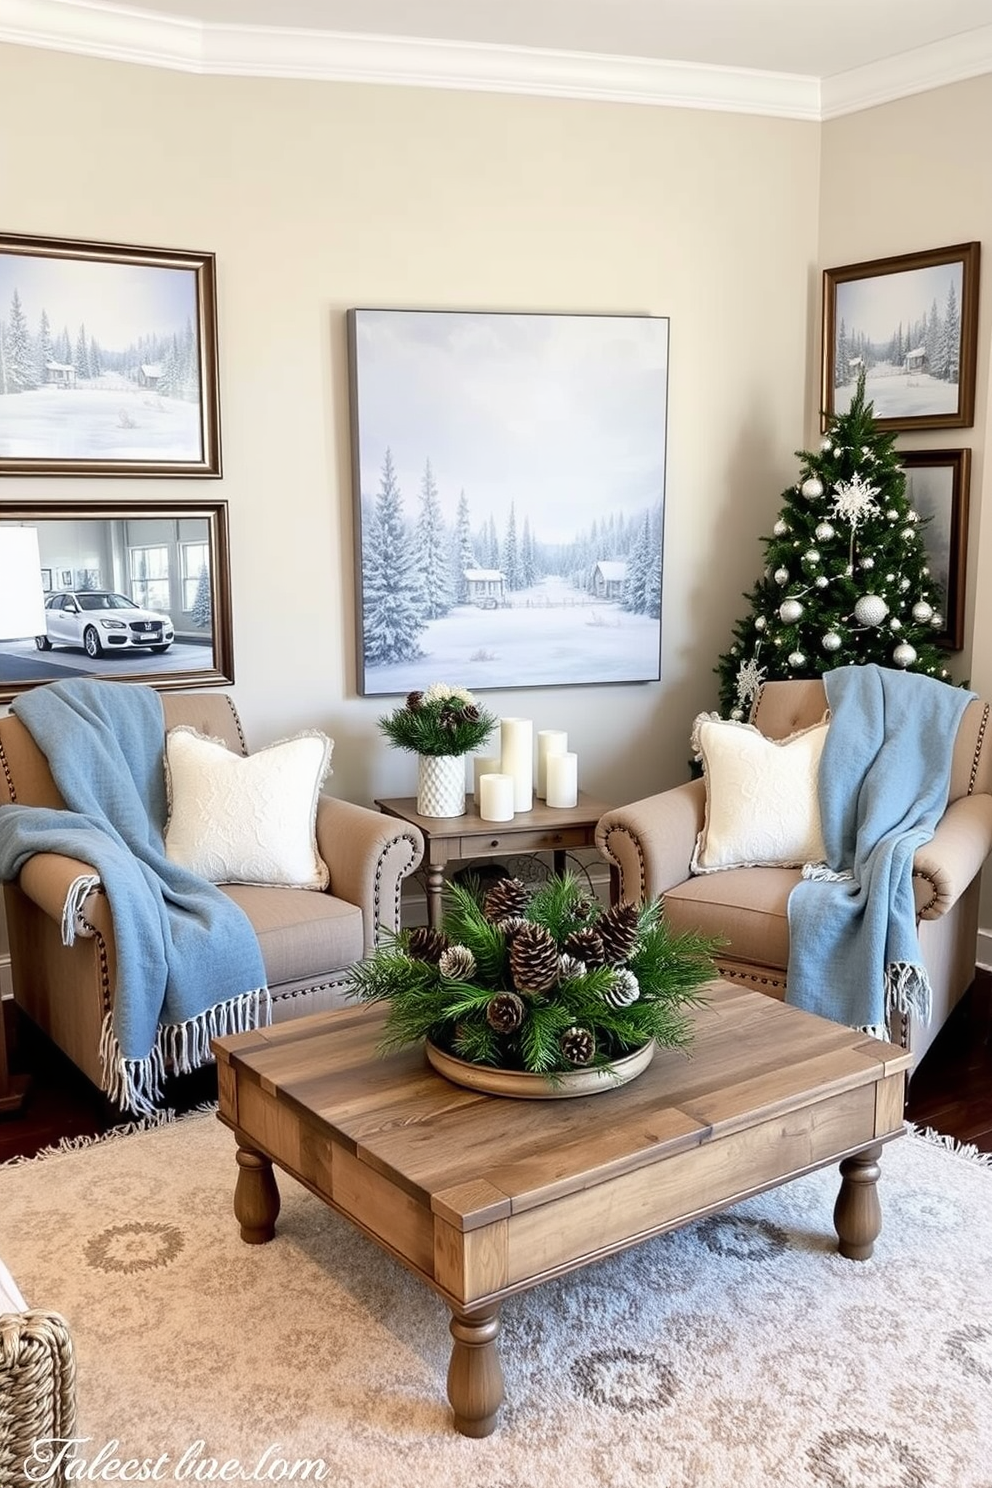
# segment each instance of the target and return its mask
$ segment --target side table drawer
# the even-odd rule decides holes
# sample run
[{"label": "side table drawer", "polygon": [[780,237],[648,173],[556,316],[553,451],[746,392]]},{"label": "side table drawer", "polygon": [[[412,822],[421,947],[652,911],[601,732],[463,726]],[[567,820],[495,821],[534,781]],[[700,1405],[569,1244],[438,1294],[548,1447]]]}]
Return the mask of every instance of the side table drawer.
[{"label": "side table drawer", "polygon": [[571,827],[558,829],[550,828],[526,832],[516,831],[501,832],[499,823],[494,823],[492,834],[465,836],[460,839],[459,852],[461,859],[466,859],[504,854],[562,850],[593,845],[594,841],[594,827]]}]

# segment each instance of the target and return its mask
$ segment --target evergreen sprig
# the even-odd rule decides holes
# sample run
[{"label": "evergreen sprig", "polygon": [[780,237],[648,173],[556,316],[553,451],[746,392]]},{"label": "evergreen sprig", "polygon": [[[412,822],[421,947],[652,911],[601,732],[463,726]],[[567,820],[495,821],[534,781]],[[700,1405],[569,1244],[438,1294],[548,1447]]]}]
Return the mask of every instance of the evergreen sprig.
[{"label": "evergreen sprig", "polygon": [[462,755],[475,750],[485,744],[497,723],[496,717],[478,703],[468,690],[435,682],[423,692],[415,691],[408,694],[403,706],[379,718],[378,727],[391,743],[401,749],[427,756],[445,756]]},{"label": "evergreen sprig", "polygon": [[[564,944],[575,930],[596,925],[606,911],[567,873],[530,892],[523,919],[546,930],[559,949],[559,971],[554,983],[539,990],[514,983],[509,946],[520,927],[520,919],[492,920],[485,915],[484,900],[461,883],[448,885],[443,930],[438,959],[425,960],[410,952],[411,930],[390,935],[371,957],[354,965],[350,974],[352,994],[365,1001],[389,1003],[382,1044],[384,1050],[426,1040],[462,1059],[499,1068],[544,1073],[552,1077],[573,1068],[563,1048],[563,1037],[578,1030],[591,1036],[590,1068],[609,1069],[611,1062],[654,1041],[661,1047],[686,1048],[693,1034],[687,1010],[703,1001],[701,989],[718,974],[712,956],[718,942],[693,933],[673,934],[658,902],[639,908],[635,942],[623,962],[591,967],[564,952]],[[502,1013],[517,998],[520,1023],[509,1031],[493,1024],[493,1008]]]}]

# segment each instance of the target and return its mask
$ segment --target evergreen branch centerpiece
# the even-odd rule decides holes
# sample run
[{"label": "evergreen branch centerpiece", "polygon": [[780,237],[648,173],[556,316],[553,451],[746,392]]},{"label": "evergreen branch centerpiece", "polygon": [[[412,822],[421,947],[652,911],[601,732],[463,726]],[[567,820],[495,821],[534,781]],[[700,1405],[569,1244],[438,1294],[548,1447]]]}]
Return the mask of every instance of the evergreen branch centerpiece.
[{"label": "evergreen branch centerpiece", "polygon": [[[598,1072],[603,1078],[592,1088],[607,1088],[622,1081],[615,1064],[640,1051],[644,1068],[656,1047],[687,1048],[693,1032],[687,1009],[702,1003],[701,988],[716,977],[712,939],[670,931],[658,902],[642,906],[622,903],[604,911],[569,873],[530,889],[517,879],[501,879],[480,898],[463,884],[450,884],[443,929],[419,927],[390,936],[370,958],[355,964],[350,974],[352,993],[365,1001],[388,1003],[382,1051],[425,1040],[429,1058],[435,1050],[473,1067],[539,1076],[548,1093],[557,1093],[578,1070]],[[450,1075],[446,1062],[437,1066]]]},{"label": "evergreen branch centerpiece", "polygon": [[464,755],[481,747],[496,727],[497,719],[466,689],[442,683],[433,683],[425,691],[410,691],[401,707],[377,720],[380,730],[394,746],[418,755],[418,783],[417,808],[421,815],[435,817],[455,817],[465,813],[465,770]]}]

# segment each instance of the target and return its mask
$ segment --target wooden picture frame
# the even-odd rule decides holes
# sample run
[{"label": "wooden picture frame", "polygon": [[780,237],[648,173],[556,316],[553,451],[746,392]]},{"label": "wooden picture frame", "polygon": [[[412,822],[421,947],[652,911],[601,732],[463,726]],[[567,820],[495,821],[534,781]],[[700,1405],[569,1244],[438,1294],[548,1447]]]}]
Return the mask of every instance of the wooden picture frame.
[{"label": "wooden picture frame", "polygon": [[899,455],[906,477],[906,492],[914,510],[928,521],[922,537],[931,560],[930,567],[944,594],[944,627],[935,637],[952,650],[960,650],[964,643],[965,597],[967,563],[970,466],[970,448],[904,452]]},{"label": "wooden picture frame", "polygon": [[[36,574],[37,603],[47,606],[78,585],[85,605],[89,602],[79,579],[99,575],[101,587],[169,618],[175,639],[156,636],[145,645],[114,650],[107,637],[122,627],[108,625],[96,655],[56,634],[58,628],[0,640],[0,703],[40,684],[76,675],[143,683],[159,690],[225,685],[234,682],[233,642],[227,502],[177,499],[169,501],[20,502],[0,500],[0,558],[5,527],[36,528],[41,565]],[[128,619],[127,609],[107,615],[108,620]]]},{"label": "wooden picture frame", "polygon": [[657,681],[660,676],[669,319],[655,316],[359,308],[347,312],[357,587],[357,691],[366,697],[407,693],[440,674],[471,690]]},{"label": "wooden picture frame", "polygon": [[821,427],[826,430],[831,418],[847,410],[861,369],[866,373],[865,389],[879,429],[900,430],[972,426],[974,418],[977,347],[980,244],[975,242],[828,269],[823,273],[823,321]]},{"label": "wooden picture frame", "polygon": [[0,233],[0,475],[163,476],[221,476],[215,270],[214,254]]}]

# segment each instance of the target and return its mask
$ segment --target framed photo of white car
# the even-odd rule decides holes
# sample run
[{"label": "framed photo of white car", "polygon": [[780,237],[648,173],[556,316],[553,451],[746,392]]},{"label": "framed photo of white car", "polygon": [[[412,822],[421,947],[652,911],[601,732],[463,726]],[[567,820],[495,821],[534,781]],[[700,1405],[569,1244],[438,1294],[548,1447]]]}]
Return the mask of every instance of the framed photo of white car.
[{"label": "framed photo of white car", "polygon": [[823,274],[823,340],[821,426],[848,409],[861,372],[865,373],[865,393],[879,428],[893,430],[972,426],[974,417],[977,346],[980,245],[978,241],[828,269]]},{"label": "framed photo of white car", "polygon": [[234,681],[227,503],[174,500],[170,502],[82,502],[73,504],[0,502],[0,703],[40,684],[78,675],[139,682],[161,690],[229,684]]},{"label": "framed photo of white car", "polygon": [[217,356],[215,265],[213,254],[0,233],[0,475],[217,476],[221,474]]}]

